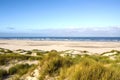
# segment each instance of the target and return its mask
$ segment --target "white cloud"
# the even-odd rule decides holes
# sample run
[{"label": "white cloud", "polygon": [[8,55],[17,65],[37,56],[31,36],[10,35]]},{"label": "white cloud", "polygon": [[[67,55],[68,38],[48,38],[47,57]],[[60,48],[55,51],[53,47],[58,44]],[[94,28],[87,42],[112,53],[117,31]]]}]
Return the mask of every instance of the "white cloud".
[{"label": "white cloud", "polygon": [[[76,27],[75,28],[74,27],[72,28],[70,27],[70,28],[64,28],[64,29],[36,29],[36,30],[24,30],[25,32],[20,32],[17,34],[19,36],[19,34],[23,34],[26,35],[26,36],[29,35],[29,36],[32,35],[32,36],[74,36],[74,37],[90,37],[90,36],[95,36],[95,37],[120,37],[120,27],[119,26],[113,26],[113,27],[94,27],[95,28],[91,27],[91,28],[89,27],[88,29],[87,27],[78,28]],[[8,34],[7,35],[11,35],[11,33],[7,32]],[[16,34],[14,34],[15,36]],[[16,32],[13,32],[16,33]],[[13,36],[13,33],[12,33]],[[3,33],[2,33],[3,34]],[[5,33],[4,33],[5,34]],[[1,36],[1,35],[0,36]]]}]

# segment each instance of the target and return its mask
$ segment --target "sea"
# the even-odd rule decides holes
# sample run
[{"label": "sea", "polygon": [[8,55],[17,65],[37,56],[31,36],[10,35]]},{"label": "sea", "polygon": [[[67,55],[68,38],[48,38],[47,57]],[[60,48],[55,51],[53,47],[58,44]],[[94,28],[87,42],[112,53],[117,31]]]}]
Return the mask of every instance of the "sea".
[{"label": "sea", "polygon": [[0,39],[13,40],[11,39],[18,40],[35,40],[46,41],[44,40],[49,41],[108,41],[119,42],[120,41],[120,37],[0,37]]}]

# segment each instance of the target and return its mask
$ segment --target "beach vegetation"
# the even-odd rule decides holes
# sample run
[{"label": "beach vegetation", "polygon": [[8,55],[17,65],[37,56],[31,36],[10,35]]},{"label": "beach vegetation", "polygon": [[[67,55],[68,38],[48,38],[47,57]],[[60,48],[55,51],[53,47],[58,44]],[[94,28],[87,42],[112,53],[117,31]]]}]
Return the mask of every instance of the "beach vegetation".
[{"label": "beach vegetation", "polygon": [[16,53],[11,53],[7,54],[0,54],[0,65],[4,65],[7,64],[12,60],[39,60],[43,57],[39,56],[35,56],[23,55]]},{"label": "beach vegetation", "polygon": [[13,51],[8,49],[0,48],[0,52],[5,53],[12,53]]},{"label": "beach vegetation", "polygon": [[[9,76],[13,75],[15,76],[13,80],[19,80],[25,74],[30,74],[30,76],[34,76],[33,73],[34,70],[38,70],[39,80],[120,80],[120,51],[116,50],[109,51],[101,54],[93,54],[89,55],[87,51],[82,51],[85,53],[83,54],[77,54],[67,53],[64,51],[50,50],[52,51],[44,51],[36,49],[27,51],[25,50],[18,50],[18,53],[15,53],[14,51],[1,48],[0,47],[0,52],[3,54],[0,54],[0,66],[7,66],[12,63],[16,63],[13,66],[8,69],[8,71],[3,69],[0,69],[0,80],[4,80],[2,79],[6,77],[4,76]],[[37,65],[33,63],[35,65],[25,64],[16,64],[19,61],[32,61],[32,60],[36,62],[36,61],[40,61],[39,62]],[[25,52],[27,54],[21,54],[21,52]],[[33,53],[37,54],[34,57]],[[7,51],[4,51],[5,50]]]},{"label": "beach vegetation", "polygon": [[74,65],[69,68],[61,70],[59,80],[67,80],[65,79],[70,80],[119,80],[120,78],[120,72],[119,72],[116,70],[111,69],[110,67],[106,67],[101,63],[99,63],[94,60],[87,58],[85,59],[78,64]]},{"label": "beach vegetation", "polygon": [[45,57],[41,62],[41,66],[42,70],[40,78],[42,78],[46,76],[44,75],[53,76],[59,75],[61,68],[68,67],[69,67],[73,64],[71,60],[70,59],[61,57],[58,53],[55,52],[57,51],[51,51],[50,53],[45,56]]},{"label": "beach vegetation", "polygon": [[10,75],[17,74],[22,75],[26,73],[27,71],[31,66],[30,65],[26,63],[27,64],[18,64],[12,67],[8,70],[8,72]]},{"label": "beach vegetation", "polygon": [[0,69],[0,80],[4,80],[2,79],[7,75],[8,75],[6,70]]},{"label": "beach vegetation", "polygon": [[25,53],[31,55],[33,53],[30,51],[28,51]]}]

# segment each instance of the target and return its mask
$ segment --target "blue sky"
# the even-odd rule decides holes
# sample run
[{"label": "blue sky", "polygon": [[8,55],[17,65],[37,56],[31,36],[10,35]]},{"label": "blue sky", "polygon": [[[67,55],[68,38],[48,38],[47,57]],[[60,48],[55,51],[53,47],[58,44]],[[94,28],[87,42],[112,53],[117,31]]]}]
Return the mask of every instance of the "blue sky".
[{"label": "blue sky", "polygon": [[113,37],[119,36],[120,38],[120,0],[0,0],[0,27],[1,31],[0,32],[0,36],[80,36],[84,37],[89,36],[87,37],[94,36],[98,37],[102,36]]}]

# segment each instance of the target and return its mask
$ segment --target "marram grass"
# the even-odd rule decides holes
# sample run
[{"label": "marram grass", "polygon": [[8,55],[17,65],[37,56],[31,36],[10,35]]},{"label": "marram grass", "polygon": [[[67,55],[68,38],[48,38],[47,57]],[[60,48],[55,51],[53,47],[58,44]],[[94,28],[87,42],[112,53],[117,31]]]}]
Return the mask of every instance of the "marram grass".
[{"label": "marram grass", "polygon": [[120,72],[119,72],[107,67],[108,68],[104,67],[104,65],[103,64],[95,62],[91,60],[87,59],[88,60],[85,60],[81,62],[78,64],[74,65],[69,68],[62,70],[61,71],[60,75],[59,80],[120,80]]}]

